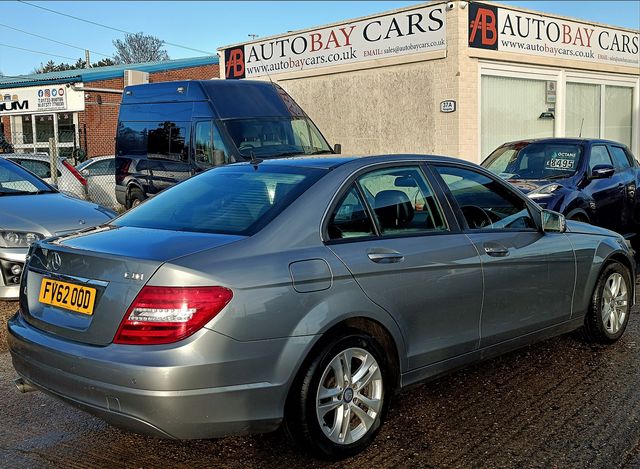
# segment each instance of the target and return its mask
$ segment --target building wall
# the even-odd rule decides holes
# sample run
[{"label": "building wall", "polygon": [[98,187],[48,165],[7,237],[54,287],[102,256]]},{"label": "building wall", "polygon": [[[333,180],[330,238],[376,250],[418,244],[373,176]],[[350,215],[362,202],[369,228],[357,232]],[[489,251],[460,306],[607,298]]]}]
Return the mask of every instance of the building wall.
[{"label": "building wall", "polygon": [[[85,111],[79,113],[79,124],[80,146],[86,151],[88,156],[111,155],[115,153],[115,138],[121,94],[89,91],[85,95]],[[219,74],[218,64],[152,73],[148,74],[150,83],[190,79],[195,80],[217,78]],[[119,78],[92,82],[84,85],[89,88],[124,89],[124,78]],[[98,103],[99,96],[102,104]]]},{"label": "building wall", "polygon": [[[362,64],[304,73],[283,74],[271,77],[291,95],[316,123],[331,144],[341,143],[343,153],[369,154],[392,153],[422,153],[457,156],[474,161],[477,142],[477,61],[466,54],[466,12],[457,8],[446,12],[447,54],[412,54],[393,60],[372,61],[372,65],[362,70]],[[458,110],[453,113],[440,113],[440,101],[457,100]]]}]

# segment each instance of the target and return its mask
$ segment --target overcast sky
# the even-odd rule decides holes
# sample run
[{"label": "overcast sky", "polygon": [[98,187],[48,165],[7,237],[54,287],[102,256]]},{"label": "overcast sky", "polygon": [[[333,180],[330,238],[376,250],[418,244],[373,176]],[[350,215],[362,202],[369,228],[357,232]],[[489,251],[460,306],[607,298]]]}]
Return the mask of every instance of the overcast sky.
[{"label": "overcast sky", "polygon": [[[48,1],[33,3],[42,7],[129,32],[142,32],[157,36],[165,41],[187,47],[213,53],[218,47],[248,40],[248,35],[266,36],[372,14],[418,3],[407,1],[357,1],[330,2],[312,1],[204,2],[166,1],[162,2]],[[57,62],[74,62],[85,54],[82,50],[57,43],[10,29],[15,28],[51,39],[94,51],[91,58],[93,62],[113,54],[112,39],[124,37],[122,33],[53,13],[16,1],[1,1],[0,6],[0,72],[10,76],[31,73],[37,66],[51,59]],[[509,1],[502,2],[544,12],[553,13],[640,30],[640,1]],[[171,58],[179,58],[206,55],[201,52],[175,46],[166,46]],[[42,54],[11,48],[6,45],[43,52]]]}]

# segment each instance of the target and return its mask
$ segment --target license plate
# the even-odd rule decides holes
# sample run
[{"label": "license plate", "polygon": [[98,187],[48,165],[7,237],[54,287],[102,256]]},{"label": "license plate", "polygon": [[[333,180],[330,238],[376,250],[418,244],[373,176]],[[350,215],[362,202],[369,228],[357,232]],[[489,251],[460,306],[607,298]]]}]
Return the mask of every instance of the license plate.
[{"label": "license plate", "polygon": [[96,289],[46,278],[41,281],[41,287],[39,297],[40,302],[76,312],[81,314],[92,315],[96,296]]}]

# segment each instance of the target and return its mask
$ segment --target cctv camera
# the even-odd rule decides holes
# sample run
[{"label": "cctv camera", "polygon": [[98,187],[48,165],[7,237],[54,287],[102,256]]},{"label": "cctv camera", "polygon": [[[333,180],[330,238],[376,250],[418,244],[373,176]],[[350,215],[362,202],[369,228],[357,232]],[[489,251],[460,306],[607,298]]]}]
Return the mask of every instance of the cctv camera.
[{"label": "cctv camera", "polygon": [[453,1],[449,1],[448,3],[447,1],[446,7],[447,11],[453,10],[455,7],[455,2]]}]

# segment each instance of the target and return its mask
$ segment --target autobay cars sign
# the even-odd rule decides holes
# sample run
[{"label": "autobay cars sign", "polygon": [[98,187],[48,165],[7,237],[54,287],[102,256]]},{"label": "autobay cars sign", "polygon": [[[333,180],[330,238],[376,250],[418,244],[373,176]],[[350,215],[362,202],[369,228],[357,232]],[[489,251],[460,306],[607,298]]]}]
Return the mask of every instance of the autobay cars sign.
[{"label": "autobay cars sign", "polygon": [[470,47],[533,55],[632,67],[637,69],[640,64],[640,34],[624,30],[608,28],[513,10],[492,5],[473,2],[469,6],[468,18],[469,22],[468,41]]},{"label": "autobay cars sign", "polygon": [[446,50],[445,17],[445,4],[437,4],[320,29],[307,31],[239,45],[224,50],[225,68],[225,78],[230,79],[248,78],[359,62],[422,52]]}]

